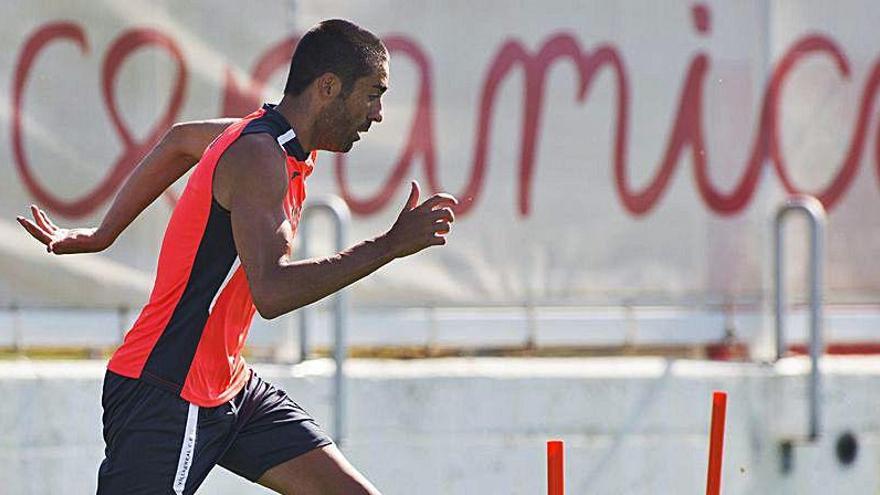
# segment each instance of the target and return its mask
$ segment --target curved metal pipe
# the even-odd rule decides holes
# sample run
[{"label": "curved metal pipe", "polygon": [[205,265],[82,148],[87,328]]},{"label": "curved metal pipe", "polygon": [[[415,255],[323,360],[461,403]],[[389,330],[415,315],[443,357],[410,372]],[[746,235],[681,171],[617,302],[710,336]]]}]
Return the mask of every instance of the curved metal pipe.
[{"label": "curved metal pipe", "polygon": [[[346,388],[344,368],[347,351],[346,339],[347,331],[348,307],[346,290],[342,289],[331,296],[334,319],[334,348],[333,355],[336,366],[334,378],[334,404],[333,435],[335,443],[341,447],[345,435],[346,401]],[[324,195],[308,200],[303,210],[298,232],[301,242],[300,251],[303,258],[309,257],[310,233],[307,219],[318,213],[326,213],[333,219],[335,227],[335,248],[338,253],[347,247],[347,239],[351,221],[350,211],[345,202],[337,196]],[[300,361],[304,360],[308,353],[308,330],[312,308],[306,307],[300,309]]]},{"label": "curved metal pipe", "polygon": [[783,261],[784,239],[782,232],[784,219],[792,212],[799,211],[806,215],[810,223],[810,259],[809,263],[810,289],[810,334],[809,351],[811,368],[809,378],[809,428],[808,437],[810,441],[817,439],[821,430],[820,398],[821,394],[821,374],[819,366],[819,359],[823,351],[822,335],[823,317],[822,294],[823,281],[822,277],[824,257],[824,234],[827,217],[824,207],[816,198],[805,195],[792,196],[778,209],[775,217],[774,242],[775,249],[774,258],[775,271],[774,275],[775,309],[776,359],[782,358],[787,349],[784,336],[784,320],[785,286]]}]

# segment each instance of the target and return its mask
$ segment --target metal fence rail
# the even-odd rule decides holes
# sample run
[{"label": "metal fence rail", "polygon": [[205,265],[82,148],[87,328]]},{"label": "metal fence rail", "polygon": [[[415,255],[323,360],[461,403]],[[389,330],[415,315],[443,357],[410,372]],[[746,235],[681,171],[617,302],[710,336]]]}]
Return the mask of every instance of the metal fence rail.
[{"label": "metal fence rail", "polygon": [[778,361],[787,351],[784,334],[785,314],[785,287],[783,253],[783,231],[784,221],[792,212],[799,211],[806,215],[810,223],[810,253],[809,266],[810,288],[810,320],[809,351],[811,366],[809,378],[809,422],[808,439],[812,441],[817,439],[821,430],[821,373],[818,360],[823,352],[823,306],[822,302],[824,234],[826,221],[826,213],[822,204],[814,197],[801,195],[789,198],[778,210],[775,217],[774,240],[775,251],[774,256],[775,322],[776,346],[776,357]]},{"label": "metal fence rail", "polygon": [[[345,436],[346,401],[345,364],[347,349],[346,340],[348,320],[347,290],[343,289],[332,295],[332,304],[334,335],[334,348],[333,355],[336,365],[334,380],[334,407],[333,430],[334,441],[341,446]],[[310,257],[310,218],[319,213],[327,214],[333,219],[335,227],[335,248],[337,252],[345,250],[351,219],[349,208],[341,198],[334,196],[321,196],[309,200],[303,211],[298,233],[301,242],[300,253],[302,258]],[[307,358],[309,350],[308,336],[312,307],[300,308],[300,361]]]}]

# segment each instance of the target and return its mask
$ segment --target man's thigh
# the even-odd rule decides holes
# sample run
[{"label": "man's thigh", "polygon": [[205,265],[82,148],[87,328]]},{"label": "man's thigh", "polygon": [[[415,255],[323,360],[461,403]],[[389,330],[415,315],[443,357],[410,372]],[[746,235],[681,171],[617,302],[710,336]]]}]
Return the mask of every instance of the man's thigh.
[{"label": "man's thigh", "polygon": [[253,482],[257,482],[260,477],[271,468],[312,451],[332,443],[331,439],[317,424],[312,417],[289,397],[285,392],[259,377],[253,372],[244,390],[235,400],[233,407],[237,414],[235,438],[217,464]]},{"label": "man's thigh", "polygon": [[234,405],[238,415],[238,429],[234,440],[219,462],[221,466],[252,481],[257,482],[281,493],[315,494],[374,494],[378,493],[361,474],[356,471],[333,444],[331,439],[317,424],[314,419],[284,392],[253,373],[239,402]]},{"label": "man's thigh", "polygon": [[379,491],[360,473],[351,465],[335,445],[331,444],[314,450],[285,462],[270,469],[259,478],[258,483],[279,493],[302,495],[380,495]]},{"label": "man's thigh", "polygon": [[108,372],[105,381],[103,402],[104,410],[105,457],[98,472],[98,491],[99,495],[132,494],[156,494],[160,493],[193,494],[221,455],[233,424],[233,418],[228,407],[205,409],[190,404],[171,393],[140,381],[122,377]]}]

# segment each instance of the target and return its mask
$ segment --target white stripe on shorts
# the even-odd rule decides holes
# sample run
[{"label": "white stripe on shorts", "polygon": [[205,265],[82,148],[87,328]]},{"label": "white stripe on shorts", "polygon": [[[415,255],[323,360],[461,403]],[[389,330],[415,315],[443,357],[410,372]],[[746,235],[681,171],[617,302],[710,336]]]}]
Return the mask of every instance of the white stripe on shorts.
[{"label": "white stripe on shorts", "polygon": [[192,465],[194,455],[197,429],[197,425],[199,406],[190,403],[189,406],[186,425],[181,449],[176,473],[174,479],[173,490],[178,495],[182,495],[184,490],[190,469]]}]

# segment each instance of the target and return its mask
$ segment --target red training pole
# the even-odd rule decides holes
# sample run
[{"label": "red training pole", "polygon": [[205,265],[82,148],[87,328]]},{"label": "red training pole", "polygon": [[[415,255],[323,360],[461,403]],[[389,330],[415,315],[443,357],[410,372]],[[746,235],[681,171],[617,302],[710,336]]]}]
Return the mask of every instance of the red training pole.
[{"label": "red training pole", "polygon": [[548,495],[564,495],[564,464],[563,441],[559,440],[551,440],[547,442],[547,464],[548,486]]},{"label": "red training pole", "polygon": [[709,457],[706,495],[719,495],[721,486],[721,474],[726,410],[727,396],[726,392],[720,391],[713,392],[712,409],[712,416],[710,434]]}]

